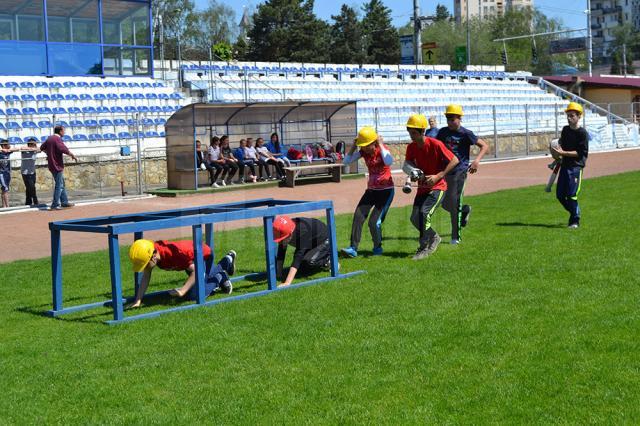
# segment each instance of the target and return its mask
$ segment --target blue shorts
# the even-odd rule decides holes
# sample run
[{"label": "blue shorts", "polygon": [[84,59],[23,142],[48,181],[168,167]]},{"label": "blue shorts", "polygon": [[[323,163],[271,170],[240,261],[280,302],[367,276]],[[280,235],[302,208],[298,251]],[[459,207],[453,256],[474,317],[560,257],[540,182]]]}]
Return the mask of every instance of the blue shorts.
[{"label": "blue shorts", "polygon": [[2,171],[4,172],[0,172],[0,190],[3,192],[8,192],[11,179],[11,175],[10,172],[8,172]]}]

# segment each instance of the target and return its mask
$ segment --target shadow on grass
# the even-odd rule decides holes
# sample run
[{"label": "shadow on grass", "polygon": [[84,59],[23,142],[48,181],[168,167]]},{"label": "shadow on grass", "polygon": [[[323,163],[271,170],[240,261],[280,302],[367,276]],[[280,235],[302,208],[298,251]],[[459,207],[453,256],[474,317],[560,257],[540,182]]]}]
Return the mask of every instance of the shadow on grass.
[{"label": "shadow on grass", "polygon": [[507,227],[533,227],[548,228],[552,229],[557,228],[564,228],[567,226],[563,224],[557,224],[535,223],[512,222],[511,222],[503,222],[495,224],[498,226]]}]

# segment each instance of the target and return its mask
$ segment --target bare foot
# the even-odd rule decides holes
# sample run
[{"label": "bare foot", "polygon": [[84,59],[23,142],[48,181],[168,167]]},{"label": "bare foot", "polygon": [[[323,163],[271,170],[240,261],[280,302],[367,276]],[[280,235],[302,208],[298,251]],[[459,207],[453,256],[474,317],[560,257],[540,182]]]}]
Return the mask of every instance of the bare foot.
[{"label": "bare foot", "polygon": [[168,291],[168,293],[170,296],[177,297],[182,297],[185,295],[179,290],[181,289],[176,288]]},{"label": "bare foot", "polygon": [[281,288],[289,286],[291,284],[285,283],[283,283],[279,285],[278,284],[277,288]]},{"label": "bare foot", "polygon": [[129,307],[129,309],[139,308],[141,305],[141,301],[134,301]]}]

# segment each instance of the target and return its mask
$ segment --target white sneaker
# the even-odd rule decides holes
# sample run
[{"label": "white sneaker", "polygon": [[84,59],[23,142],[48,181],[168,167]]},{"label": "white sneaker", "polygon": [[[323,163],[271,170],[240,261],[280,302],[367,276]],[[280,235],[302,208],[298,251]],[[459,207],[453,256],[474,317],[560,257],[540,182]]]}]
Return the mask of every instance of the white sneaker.
[{"label": "white sneaker", "polygon": [[218,188],[219,188],[219,186],[215,181],[211,186],[211,187]]},{"label": "white sneaker", "polygon": [[222,187],[226,186],[226,183],[223,179],[221,182],[221,186],[224,186]]}]

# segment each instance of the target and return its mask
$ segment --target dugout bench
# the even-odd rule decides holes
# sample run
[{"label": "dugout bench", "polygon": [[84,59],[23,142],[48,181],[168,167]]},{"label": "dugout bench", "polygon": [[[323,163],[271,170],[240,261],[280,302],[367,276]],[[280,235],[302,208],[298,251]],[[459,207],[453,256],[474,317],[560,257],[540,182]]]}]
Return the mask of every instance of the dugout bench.
[{"label": "dugout bench", "polygon": [[[303,166],[297,166],[285,167],[285,179],[284,186],[293,188],[295,186],[295,182],[298,177],[302,176],[306,177],[325,176],[327,171],[333,182],[340,182],[343,164],[329,163],[326,164],[315,164]],[[321,174],[301,175],[301,173],[306,171],[321,172]]]},{"label": "dugout bench", "polygon": [[[342,274],[338,272],[338,256],[333,205],[331,201],[304,201],[278,200],[270,198],[231,203],[161,211],[51,222],[49,226],[51,238],[52,291],[53,308],[46,313],[52,317],[101,307],[113,307],[113,319],[105,323],[113,324],[153,317],[166,313],[185,310],[264,295],[269,293],[353,276],[365,272],[359,271]],[[121,277],[119,235],[134,233],[134,240],[142,239],[145,231],[175,228],[191,225],[194,250],[196,278],[195,288],[195,302],[161,310],[124,317],[124,304],[132,301],[134,297],[123,298]],[[247,278],[267,276],[267,290],[205,301],[205,280],[208,272],[215,262],[213,225],[217,223],[263,217],[266,271],[231,278],[232,282]],[[280,214],[293,215],[316,210],[325,210],[331,253],[331,265],[330,276],[313,279],[284,288],[277,288],[275,264],[276,245],[273,241],[273,219]],[[112,300],[67,307],[63,307],[62,254],[61,231],[89,232],[106,235],[108,242]],[[202,251],[203,242],[212,248],[212,255],[205,261]],[[135,291],[138,287],[143,273],[133,273]],[[168,293],[169,290],[146,293],[145,298]],[[202,225],[206,228],[203,241]]]}]

